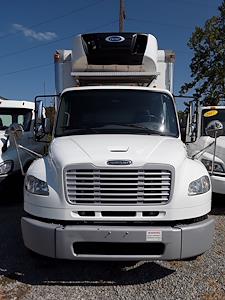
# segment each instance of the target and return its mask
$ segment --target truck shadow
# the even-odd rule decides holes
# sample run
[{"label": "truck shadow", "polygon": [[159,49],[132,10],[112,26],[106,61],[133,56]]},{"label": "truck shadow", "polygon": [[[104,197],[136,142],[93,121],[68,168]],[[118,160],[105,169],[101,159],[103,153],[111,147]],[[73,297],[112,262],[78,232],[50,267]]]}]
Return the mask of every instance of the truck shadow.
[{"label": "truck shadow", "polygon": [[213,194],[212,201],[212,207],[211,214],[214,215],[225,215],[225,195],[219,194]]},{"label": "truck shadow", "polygon": [[69,261],[55,260],[30,253],[23,244],[20,228],[20,219],[23,212],[22,204],[8,205],[0,206],[0,238],[1,242],[0,253],[0,286],[6,286],[11,283],[17,281],[32,285],[55,285],[72,286],[76,285],[83,286],[99,286],[122,285],[139,284],[154,281],[158,279],[163,278],[175,272],[175,270],[163,267],[154,262],[114,262],[92,261]]}]

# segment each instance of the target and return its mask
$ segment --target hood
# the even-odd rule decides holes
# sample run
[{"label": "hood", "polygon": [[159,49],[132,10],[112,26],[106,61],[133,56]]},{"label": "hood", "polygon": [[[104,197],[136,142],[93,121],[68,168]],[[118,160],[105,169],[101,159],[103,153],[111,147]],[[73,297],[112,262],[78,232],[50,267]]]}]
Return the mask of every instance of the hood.
[{"label": "hood", "polygon": [[140,167],[147,163],[152,163],[169,164],[175,166],[180,165],[187,155],[185,146],[180,140],[176,138],[152,135],[115,135],[112,134],[108,135],[83,135],[60,137],[53,140],[50,149],[50,155],[57,166],[64,167],[71,164],[82,163],[90,163],[98,167],[103,167],[107,166],[107,160],[132,160],[132,167]]}]

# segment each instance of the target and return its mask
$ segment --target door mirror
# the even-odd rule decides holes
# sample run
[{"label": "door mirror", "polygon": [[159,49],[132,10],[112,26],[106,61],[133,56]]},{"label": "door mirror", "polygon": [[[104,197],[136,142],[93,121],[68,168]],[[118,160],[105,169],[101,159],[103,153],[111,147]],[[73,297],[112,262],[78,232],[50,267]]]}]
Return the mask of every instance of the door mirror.
[{"label": "door mirror", "polygon": [[45,133],[44,132],[44,115],[43,117],[44,111],[43,103],[40,99],[40,101],[35,101],[35,123],[34,130],[36,139],[39,140],[43,137]]},{"label": "door mirror", "polygon": [[50,133],[51,132],[51,128],[50,119],[48,118],[46,118],[46,110],[45,108],[42,100],[35,102],[35,136],[37,140],[41,140],[45,135]]},{"label": "door mirror", "polygon": [[36,124],[39,125],[43,123],[43,102],[41,101],[36,101],[35,106],[36,106],[35,109],[35,116]]},{"label": "door mirror", "polygon": [[42,123],[43,117],[43,103],[44,102],[40,101],[38,106],[37,109],[37,121],[38,123]]},{"label": "door mirror", "polygon": [[43,141],[42,138],[51,133],[53,128],[54,119],[55,113],[55,103],[58,98],[59,95],[40,95],[35,97],[35,117],[34,130],[36,141]]},{"label": "door mirror", "polygon": [[186,140],[186,127],[180,127],[181,137],[181,139],[185,144]]},{"label": "door mirror", "polygon": [[189,104],[189,106],[187,112],[186,130],[186,134],[185,141],[187,143],[192,143],[196,141],[197,135],[197,122],[196,109],[194,101],[191,101]]},{"label": "door mirror", "polygon": [[214,120],[210,122],[209,123],[206,128],[205,131],[207,135],[213,138],[216,138],[222,135],[223,135],[223,125],[220,121],[216,120]]},{"label": "door mirror", "polygon": [[217,137],[223,135],[223,124],[221,122],[217,120],[212,120],[214,121],[209,122],[205,130],[207,135],[213,138],[214,138],[214,148],[212,162],[212,170],[211,175],[213,175],[214,171],[215,158],[216,154]]},{"label": "door mirror", "polygon": [[44,130],[45,134],[47,134],[51,133],[51,123],[49,118],[45,118],[44,121]]}]

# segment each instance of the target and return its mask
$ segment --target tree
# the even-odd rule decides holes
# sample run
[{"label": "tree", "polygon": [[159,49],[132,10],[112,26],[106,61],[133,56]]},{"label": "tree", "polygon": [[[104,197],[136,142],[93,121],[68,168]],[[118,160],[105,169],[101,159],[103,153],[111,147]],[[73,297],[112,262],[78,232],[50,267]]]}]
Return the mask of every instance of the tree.
[{"label": "tree", "polygon": [[223,0],[221,6],[218,7],[219,12],[219,16],[214,16],[208,20],[206,22],[203,28],[198,27],[197,26],[188,43],[189,48],[195,52],[190,65],[192,81],[184,84],[181,88],[180,93],[185,94],[191,89],[195,90],[194,94],[195,98],[201,101],[205,104],[209,104],[216,105],[221,100],[225,100],[225,0]]}]

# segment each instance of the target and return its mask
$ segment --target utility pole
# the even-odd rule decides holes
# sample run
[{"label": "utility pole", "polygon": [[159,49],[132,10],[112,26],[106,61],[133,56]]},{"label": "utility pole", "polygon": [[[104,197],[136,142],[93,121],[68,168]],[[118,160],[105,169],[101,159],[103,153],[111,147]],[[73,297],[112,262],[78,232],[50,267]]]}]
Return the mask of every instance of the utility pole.
[{"label": "utility pole", "polygon": [[123,32],[124,31],[124,27],[125,13],[125,5],[124,1],[126,0],[120,0],[120,5],[119,20],[119,32]]}]

